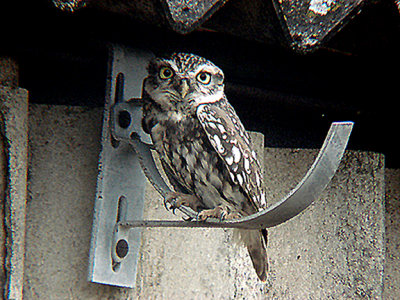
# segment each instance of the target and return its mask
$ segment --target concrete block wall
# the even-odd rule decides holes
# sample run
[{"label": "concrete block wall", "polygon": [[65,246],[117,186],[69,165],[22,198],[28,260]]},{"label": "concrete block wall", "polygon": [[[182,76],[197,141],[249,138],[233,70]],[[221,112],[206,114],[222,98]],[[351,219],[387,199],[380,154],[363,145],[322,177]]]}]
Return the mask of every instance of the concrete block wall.
[{"label": "concrete block wall", "polygon": [[[270,274],[273,299],[381,299],[384,261],[384,175],[383,156],[375,153],[350,151],[346,153],[337,173],[321,198],[299,216],[288,222],[270,230],[270,248],[272,269]],[[272,194],[285,192],[307,167],[312,156],[316,155],[315,151],[304,150],[266,149],[266,166],[273,167],[266,170],[266,178],[271,178],[267,185],[273,189]]]},{"label": "concrete block wall", "polygon": [[27,178],[27,163],[28,141],[27,125],[28,121],[28,91],[18,87],[17,64],[11,57],[0,57],[0,195],[0,216],[3,221],[0,226],[0,260],[2,264],[0,274],[0,296],[9,299],[22,299],[25,247],[25,229]]},{"label": "concrete block wall", "polygon": [[[89,283],[86,278],[97,170],[102,113],[102,108],[31,105],[29,113],[29,141],[30,149],[27,216],[26,252],[24,291],[24,299],[179,299],[183,298],[200,299],[382,299],[385,245],[384,235],[385,229],[385,191],[383,155],[365,152],[347,152],[338,172],[321,199],[296,218],[269,231],[270,239],[268,251],[270,259],[270,275],[266,284],[258,282],[245,249],[232,244],[232,230],[212,229],[144,229],[136,289],[127,289]],[[279,199],[297,184],[313,161],[317,150],[265,149],[265,177],[268,195],[268,199]],[[148,185],[146,195],[145,218],[172,219],[177,218],[165,210],[157,193]],[[387,280],[395,287],[400,276],[394,270],[391,278]],[[394,176],[393,181],[398,183],[398,177]]]},{"label": "concrete block wall", "polygon": [[385,186],[386,208],[385,228],[386,238],[386,248],[385,265],[384,288],[383,299],[398,299],[400,294],[400,169],[385,169]]}]

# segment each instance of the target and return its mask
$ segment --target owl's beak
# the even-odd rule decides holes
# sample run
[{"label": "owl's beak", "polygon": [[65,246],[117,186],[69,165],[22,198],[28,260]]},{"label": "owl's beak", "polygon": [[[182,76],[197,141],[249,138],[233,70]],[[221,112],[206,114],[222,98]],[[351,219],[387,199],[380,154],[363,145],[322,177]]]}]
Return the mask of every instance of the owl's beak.
[{"label": "owl's beak", "polygon": [[180,83],[180,92],[182,99],[185,98],[189,90],[188,80],[186,79],[182,79]]}]

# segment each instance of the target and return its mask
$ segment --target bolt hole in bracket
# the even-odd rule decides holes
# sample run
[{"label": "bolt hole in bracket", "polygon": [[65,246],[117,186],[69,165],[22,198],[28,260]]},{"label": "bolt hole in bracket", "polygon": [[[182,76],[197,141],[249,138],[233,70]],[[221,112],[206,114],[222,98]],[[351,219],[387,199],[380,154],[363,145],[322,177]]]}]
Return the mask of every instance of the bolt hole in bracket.
[{"label": "bolt hole in bracket", "polygon": [[[292,218],[300,213],[319,197],[336,172],[347,145],[353,126],[353,122],[338,122],[332,123],[321,149],[314,162],[304,177],[288,195],[266,209],[250,216],[239,219],[224,221],[209,218],[206,222],[159,220],[143,220],[143,211],[145,176],[162,196],[166,195],[170,190],[157,169],[151,153],[152,145],[150,136],[144,132],[141,126],[142,110],[140,97],[142,82],[146,75],[145,68],[152,54],[146,52],[114,46],[112,50],[112,75],[113,83],[110,94],[114,96],[114,101],[107,101],[105,109],[102,140],[103,148],[100,160],[97,195],[93,228],[89,272],[89,281],[134,288],[139,254],[141,227],[192,227],[256,229],[273,227]],[[194,221],[197,213],[186,207],[180,207],[181,212]],[[130,154],[122,157],[117,155],[120,147]],[[115,156],[117,165],[110,165],[112,156]],[[106,183],[118,181],[117,185],[110,186]]]}]

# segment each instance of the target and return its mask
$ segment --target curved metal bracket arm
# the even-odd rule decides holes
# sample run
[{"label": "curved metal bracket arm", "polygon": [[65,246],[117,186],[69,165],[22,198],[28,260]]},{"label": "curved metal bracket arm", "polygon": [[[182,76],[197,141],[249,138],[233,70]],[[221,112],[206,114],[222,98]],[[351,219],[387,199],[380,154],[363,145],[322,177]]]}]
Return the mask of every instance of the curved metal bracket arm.
[{"label": "curved metal bracket arm", "polygon": [[[339,165],[347,145],[354,122],[334,122],[331,126],[320,151],[314,162],[304,177],[292,191],[284,198],[264,210],[249,216],[233,220],[220,221],[215,219],[209,219],[205,222],[185,221],[140,220],[119,222],[116,226],[126,227],[196,227],[258,229],[276,226],[296,216],[317,199],[332,179]],[[112,114],[112,133],[115,139],[131,144],[139,156],[144,173],[159,193],[163,196],[170,190],[162,178],[156,166],[151,153],[151,140],[147,134],[143,132],[141,125],[142,112],[140,99],[133,99],[129,102],[120,103],[115,105]],[[196,213],[189,208],[181,207],[180,210],[192,219],[196,219]],[[123,115],[129,116],[129,125],[124,127],[128,122],[120,120]]]}]

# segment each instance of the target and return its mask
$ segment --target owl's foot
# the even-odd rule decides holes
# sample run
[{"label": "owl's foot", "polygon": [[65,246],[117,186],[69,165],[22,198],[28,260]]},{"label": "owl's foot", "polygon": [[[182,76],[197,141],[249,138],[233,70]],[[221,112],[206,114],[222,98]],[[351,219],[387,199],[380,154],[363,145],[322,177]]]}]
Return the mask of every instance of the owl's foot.
[{"label": "owl's foot", "polygon": [[225,221],[226,220],[237,219],[242,217],[243,216],[236,212],[230,212],[228,213],[224,216]]},{"label": "owl's foot", "polygon": [[220,206],[218,206],[212,209],[208,209],[202,210],[199,214],[198,212],[197,219],[199,221],[204,221],[208,218],[216,218],[221,220],[219,221],[222,221],[228,213],[226,209]]},{"label": "owl's foot", "polygon": [[[181,206],[185,206],[189,207],[194,210],[197,211],[200,201],[197,197],[189,194],[180,193],[176,192],[171,192],[165,197],[164,201],[164,205],[167,210],[171,210],[175,215],[175,210]],[[171,205],[168,207],[167,203]]]},{"label": "owl's foot", "polygon": [[208,218],[216,218],[220,220],[220,221],[239,218],[242,216],[239,213],[235,212],[230,212],[225,208],[221,206],[219,206],[212,209],[210,209],[202,210],[197,216],[197,220],[200,221],[204,221]]}]

